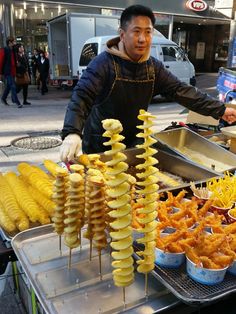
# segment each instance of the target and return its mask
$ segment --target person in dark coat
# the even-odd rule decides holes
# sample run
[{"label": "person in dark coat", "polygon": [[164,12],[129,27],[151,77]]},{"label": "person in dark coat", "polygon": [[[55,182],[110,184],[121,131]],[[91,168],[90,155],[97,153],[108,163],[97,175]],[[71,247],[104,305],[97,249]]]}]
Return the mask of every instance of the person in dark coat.
[{"label": "person in dark coat", "polygon": [[[17,44],[15,48],[16,54],[16,76],[22,77],[23,76],[26,74],[28,74],[28,78],[30,79],[30,73],[29,62],[27,57],[25,54],[24,50],[24,46],[21,44]],[[21,84],[17,84],[16,86],[16,90],[18,94],[23,88],[23,104],[26,105],[31,105],[31,103],[27,101],[28,93],[28,88],[30,81],[30,80],[27,82],[25,82]]]},{"label": "person in dark coat", "polygon": [[17,97],[15,80],[16,72],[16,58],[15,54],[14,47],[16,43],[14,37],[10,36],[9,36],[6,41],[7,46],[1,49],[0,50],[0,80],[5,79],[5,88],[1,97],[1,101],[6,105],[10,105],[7,101],[7,97],[8,97],[10,90],[11,92],[11,96],[13,103],[17,104],[18,108],[22,108],[22,105]]},{"label": "person in dark coat", "polygon": [[105,140],[103,136],[104,130],[102,126],[102,119],[118,119],[123,127],[124,143],[127,148],[134,147],[137,143],[136,133],[140,131],[135,127],[139,124],[138,116],[140,108],[146,110],[154,96],[161,94],[169,97],[189,109],[203,115],[209,115],[217,119],[221,118],[230,123],[236,121],[236,109],[228,108],[222,103],[201,92],[194,87],[182,82],[164,67],[163,63],[150,55],[155,22],[155,17],[151,9],[141,5],[133,5],[123,10],[120,21],[120,36],[107,42],[107,49],[92,60],[75,87],[66,112],[62,134],[63,142],[60,151],[60,157],[62,161],[73,161],[80,152],[82,141],[82,149],[84,153],[93,153],[102,152],[107,148],[102,144]]},{"label": "person in dark coat", "polygon": [[33,78],[34,84],[37,84],[38,70],[38,65],[40,57],[39,52],[39,50],[35,48],[33,51],[33,55],[31,59],[32,76]]},{"label": "person in dark coat", "polygon": [[45,53],[44,51],[40,51],[40,57],[38,65],[39,75],[40,80],[41,84],[41,94],[43,95],[47,92],[48,92],[47,82],[49,74],[49,61],[47,57],[46,58]]}]

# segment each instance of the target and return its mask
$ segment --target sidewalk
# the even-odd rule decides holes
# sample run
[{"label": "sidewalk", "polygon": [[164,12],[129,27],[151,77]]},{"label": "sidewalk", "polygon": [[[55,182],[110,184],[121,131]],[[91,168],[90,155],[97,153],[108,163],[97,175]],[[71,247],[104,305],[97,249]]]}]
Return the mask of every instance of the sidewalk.
[{"label": "sidewalk", "polygon": [[[29,86],[29,95],[28,99],[32,104],[19,109],[9,101],[10,107],[0,103],[0,171],[12,166],[14,167],[18,162],[23,161],[42,162],[43,159],[48,158],[54,160],[58,160],[59,156],[58,155],[59,148],[36,151],[15,148],[11,146],[11,142],[16,139],[27,136],[52,134],[59,138],[58,134],[63,125],[63,121],[66,109],[71,93],[71,91],[63,91],[54,87],[49,87],[49,93],[43,96],[36,90],[36,85]],[[20,100],[22,101],[21,96],[20,94]]]}]

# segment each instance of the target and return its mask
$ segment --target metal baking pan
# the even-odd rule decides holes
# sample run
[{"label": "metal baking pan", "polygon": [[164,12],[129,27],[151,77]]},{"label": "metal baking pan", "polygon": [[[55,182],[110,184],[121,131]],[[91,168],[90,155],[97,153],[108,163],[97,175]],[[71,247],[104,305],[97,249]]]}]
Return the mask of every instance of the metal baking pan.
[{"label": "metal baking pan", "polygon": [[[122,293],[122,289],[114,286],[111,273],[107,274],[108,265],[104,265],[104,279],[101,281],[97,279],[99,272],[98,263],[92,260],[92,263],[88,260],[89,252],[88,240],[83,239],[81,252],[72,253],[72,265],[70,270],[67,268],[68,256],[64,254],[64,248],[62,256],[51,245],[58,246],[58,236],[54,233],[51,225],[47,225],[27,230],[16,235],[12,240],[12,246],[24,271],[26,274],[45,312],[49,314],[70,314],[78,312],[82,314],[93,313],[116,313],[121,312],[139,314],[161,312],[176,306],[181,302],[151,274],[148,276],[149,290],[149,297],[147,301],[144,296],[144,278],[143,274],[135,274],[135,282],[130,286],[126,288],[126,308],[124,309]],[[36,263],[32,262],[32,255],[31,250],[39,255],[41,260]],[[49,260],[48,256],[48,248],[54,252]],[[108,264],[110,259],[105,251],[104,256]]]},{"label": "metal baking pan", "polygon": [[[177,156],[161,150],[157,150],[159,151],[154,156],[158,161],[157,166],[159,170],[170,174],[178,177],[182,179],[184,183],[180,184],[177,188],[183,188],[189,185],[190,181],[198,182],[207,180],[207,179],[219,176],[219,173],[209,169],[207,169],[188,160],[181,158]],[[124,151],[127,157],[127,162],[130,168],[134,167],[142,161],[135,155],[141,154],[144,150],[133,148],[132,149],[128,149]],[[160,188],[158,192],[163,192],[169,190],[175,189],[177,187],[166,187],[164,188]],[[107,156],[101,153],[101,160],[105,161],[107,160]]]},{"label": "metal baking pan", "polygon": [[227,170],[232,171],[236,168],[236,155],[228,151],[198,134],[186,128],[180,128],[164,131],[154,134],[154,136],[158,141],[155,146],[170,153],[178,155],[185,159],[190,160],[194,163],[199,165],[207,169],[214,169],[217,173],[222,173]]},{"label": "metal baking pan", "polygon": [[228,150],[229,150],[230,146],[230,145],[228,141],[229,141],[229,137],[225,135],[222,133],[213,133],[213,134],[205,136],[204,137],[210,141]]}]

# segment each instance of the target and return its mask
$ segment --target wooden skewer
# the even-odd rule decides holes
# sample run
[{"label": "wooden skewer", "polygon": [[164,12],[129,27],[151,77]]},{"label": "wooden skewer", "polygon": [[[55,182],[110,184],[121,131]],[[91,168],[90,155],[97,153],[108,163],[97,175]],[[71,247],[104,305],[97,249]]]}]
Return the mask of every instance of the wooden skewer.
[{"label": "wooden skewer", "polygon": [[99,250],[99,270],[100,280],[102,280],[102,267],[101,254],[101,250]]},{"label": "wooden skewer", "polygon": [[89,259],[91,262],[92,258],[92,238],[90,238],[90,254]]},{"label": "wooden skewer", "polygon": [[69,254],[68,265],[68,269],[72,268],[71,267],[71,260],[72,254],[72,250],[70,247]]},{"label": "wooden skewer", "polygon": [[82,240],[82,235],[81,226],[79,232],[80,246],[80,250],[82,250],[82,241],[81,238]]},{"label": "wooden skewer", "polygon": [[145,297],[147,301],[148,298],[148,273],[145,273]]},{"label": "wooden skewer", "polygon": [[61,235],[59,235],[59,246],[60,256],[62,256],[62,252],[61,243]]},{"label": "wooden skewer", "polygon": [[123,306],[125,310],[126,307],[126,298],[125,287],[121,288],[123,289]]}]

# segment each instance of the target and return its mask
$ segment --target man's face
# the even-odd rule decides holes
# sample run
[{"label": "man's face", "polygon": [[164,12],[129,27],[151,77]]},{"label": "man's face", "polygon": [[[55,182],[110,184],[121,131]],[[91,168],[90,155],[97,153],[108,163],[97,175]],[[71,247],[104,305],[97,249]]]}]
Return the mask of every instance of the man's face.
[{"label": "man's face", "polygon": [[131,21],[127,24],[126,28],[120,30],[120,38],[121,40],[124,44],[126,51],[126,52],[130,58],[134,61],[138,61],[145,53],[149,51],[152,41],[153,31],[153,27],[150,18],[149,18],[145,16],[136,16],[138,17],[133,17]]},{"label": "man's face", "polygon": [[16,41],[14,40],[9,42],[9,47],[12,48],[15,44],[16,46]]}]

